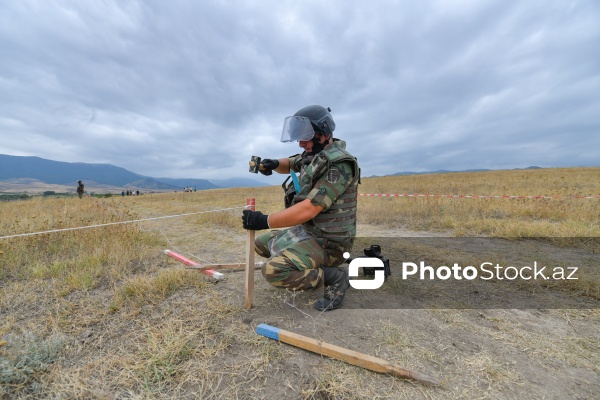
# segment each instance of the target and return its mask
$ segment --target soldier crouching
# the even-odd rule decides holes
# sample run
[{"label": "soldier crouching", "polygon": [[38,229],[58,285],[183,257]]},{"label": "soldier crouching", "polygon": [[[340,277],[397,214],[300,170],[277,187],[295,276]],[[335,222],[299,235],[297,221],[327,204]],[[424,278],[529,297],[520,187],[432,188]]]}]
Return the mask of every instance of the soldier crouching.
[{"label": "soldier crouching", "polygon": [[304,153],[281,159],[266,159],[262,161],[260,171],[266,175],[271,175],[273,170],[284,175],[293,172],[300,174],[295,191],[287,209],[266,216],[259,211],[244,210],[243,227],[252,230],[292,227],[263,234],[256,238],[255,249],[258,254],[269,259],[263,267],[262,272],[266,280],[275,287],[303,290],[318,288],[323,282],[325,287],[324,297],[315,302],[316,309],[328,311],[341,307],[345,293],[349,286],[347,270],[339,266],[345,261],[343,254],[351,250],[356,232],[357,187],[359,180],[359,170],[356,158],[346,151],[346,143],[332,137],[335,125],[329,110],[319,106],[307,106],[292,116],[285,119],[281,142],[298,141]]}]

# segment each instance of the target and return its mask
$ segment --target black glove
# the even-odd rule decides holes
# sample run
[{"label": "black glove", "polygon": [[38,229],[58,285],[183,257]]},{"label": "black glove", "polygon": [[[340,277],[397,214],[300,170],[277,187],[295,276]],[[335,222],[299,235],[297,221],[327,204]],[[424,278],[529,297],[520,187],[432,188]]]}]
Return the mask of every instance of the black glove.
[{"label": "black glove", "polygon": [[268,176],[272,174],[272,170],[276,169],[279,165],[279,161],[275,159],[265,159],[261,161],[260,165],[259,172],[263,174],[264,175]]},{"label": "black glove", "polygon": [[259,211],[244,210],[242,218],[243,222],[243,228],[250,230],[256,230],[269,229],[268,220],[268,215],[265,215]]}]

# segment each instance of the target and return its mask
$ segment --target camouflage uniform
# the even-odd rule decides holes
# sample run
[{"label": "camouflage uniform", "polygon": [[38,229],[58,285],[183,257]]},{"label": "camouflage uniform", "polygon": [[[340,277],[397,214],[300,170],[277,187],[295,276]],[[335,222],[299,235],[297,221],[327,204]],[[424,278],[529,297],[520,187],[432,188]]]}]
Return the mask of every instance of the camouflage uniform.
[{"label": "camouflage uniform", "polygon": [[79,197],[79,198],[83,198],[82,197],[84,193],[84,184],[80,182],[79,181],[77,189],[77,193]]},{"label": "camouflage uniform", "polygon": [[344,263],[343,252],[351,250],[356,231],[357,188],[359,177],[359,169],[355,158],[345,150],[345,142],[335,139],[330,145],[313,157],[305,154],[294,156],[289,159],[292,170],[300,173],[299,181],[300,190],[293,199],[294,204],[309,199],[313,205],[320,205],[325,209],[309,222],[281,231],[274,231],[258,236],[255,242],[255,250],[261,257],[270,258],[262,269],[263,276],[272,286],[302,290],[316,288],[323,279],[323,267],[334,267]]}]

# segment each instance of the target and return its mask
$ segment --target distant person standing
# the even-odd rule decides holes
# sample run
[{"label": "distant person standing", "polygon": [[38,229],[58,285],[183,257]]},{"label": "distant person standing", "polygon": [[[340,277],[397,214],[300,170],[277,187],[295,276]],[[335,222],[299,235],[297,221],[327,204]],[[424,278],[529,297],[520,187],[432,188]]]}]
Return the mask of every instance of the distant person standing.
[{"label": "distant person standing", "polygon": [[84,185],[81,180],[78,180],[77,193],[80,199],[83,197],[84,191]]}]

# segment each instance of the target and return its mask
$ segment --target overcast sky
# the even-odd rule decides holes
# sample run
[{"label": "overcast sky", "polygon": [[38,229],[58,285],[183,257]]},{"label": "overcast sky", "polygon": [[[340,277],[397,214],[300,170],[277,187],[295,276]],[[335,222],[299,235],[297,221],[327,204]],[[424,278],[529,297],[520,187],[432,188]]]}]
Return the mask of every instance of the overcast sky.
[{"label": "overcast sky", "polygon": [[364,176],[390,174],[401,171],[459,170],[477,168],[503,169],[528,167],[600,166],[600,0],[508,0],[300,1],[162,1],[83,0],[61,1],[0,0],[0,154],[32,156],[67,162],[109,163],[151,177],[200,178],[258,177],[247,172],[249,157],[280,158],[300,152],[297,143],[279,143],[284,118],[312,103],[330,107],[337,126],[334,135],[348,142],[348,150],[357,156]]}]

